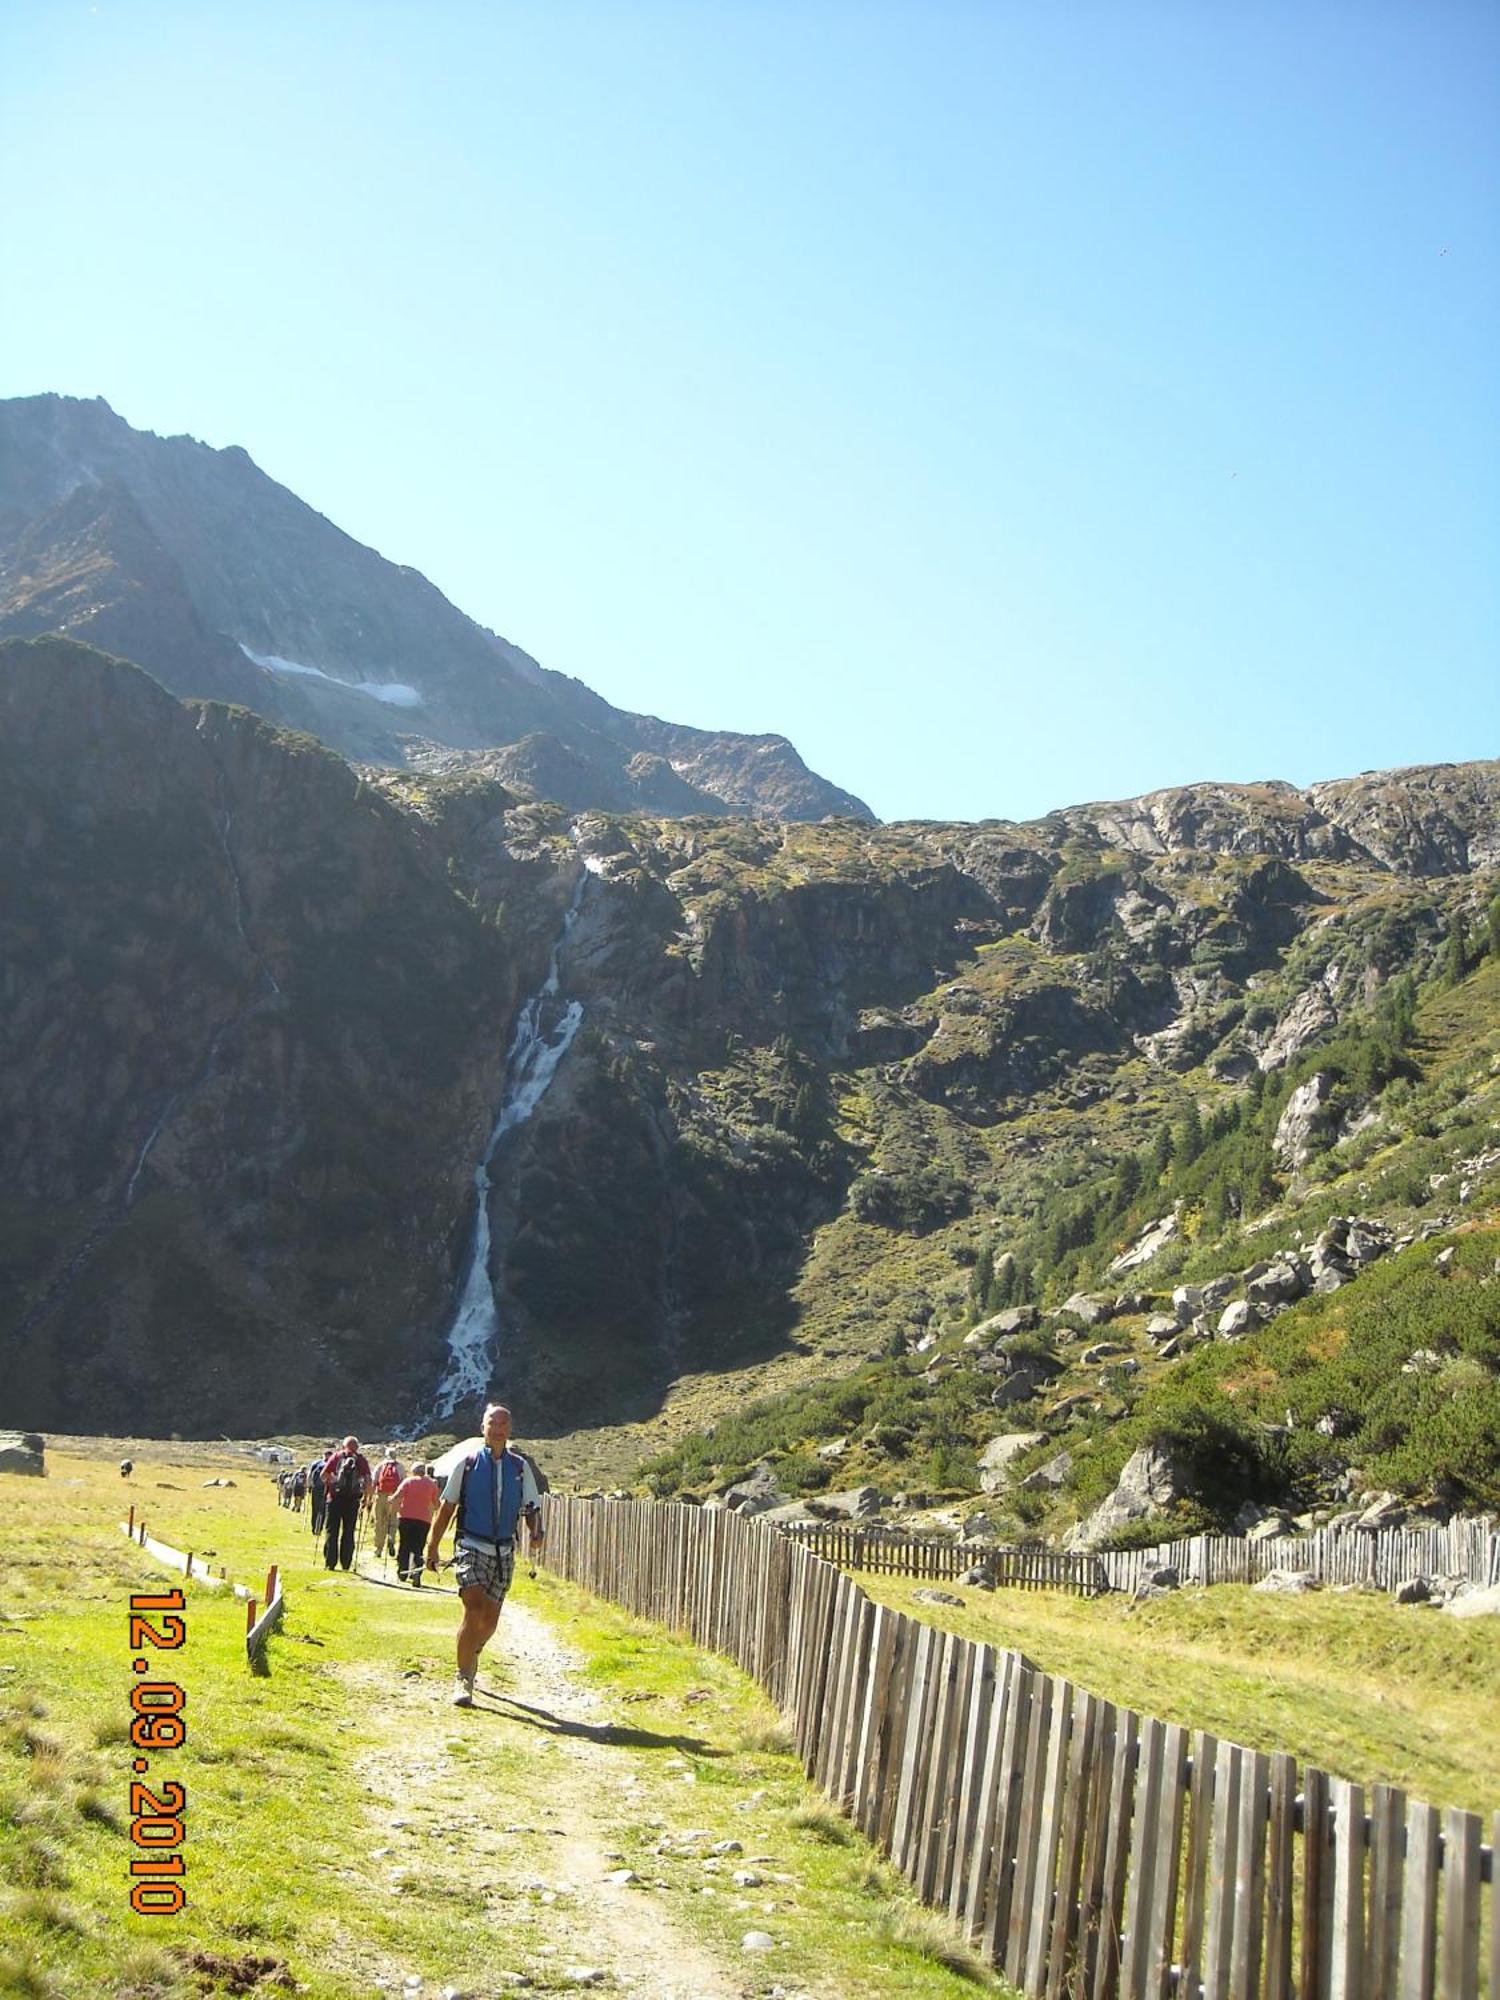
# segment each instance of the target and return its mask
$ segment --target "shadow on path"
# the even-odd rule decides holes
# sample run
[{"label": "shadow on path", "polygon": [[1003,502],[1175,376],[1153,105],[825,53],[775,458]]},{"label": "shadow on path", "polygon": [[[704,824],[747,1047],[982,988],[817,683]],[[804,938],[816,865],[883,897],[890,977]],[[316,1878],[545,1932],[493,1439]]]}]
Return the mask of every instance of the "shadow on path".
[{"label": "shadow on path", "polygon": [[589,1724],[557,1715],[553,1712],[491,1689],[476,1688],[476,1696],[487,1700],[476,1699],[474,1713],[503,1714],[507,1708],[518,1712],[516,1718],[551,1734],[592,1742],[603,1746],[673,1751],[707,1759],[724,1757],[727,1753],[697,1737],[684,1735],[668,1735],[622,1724]]}]

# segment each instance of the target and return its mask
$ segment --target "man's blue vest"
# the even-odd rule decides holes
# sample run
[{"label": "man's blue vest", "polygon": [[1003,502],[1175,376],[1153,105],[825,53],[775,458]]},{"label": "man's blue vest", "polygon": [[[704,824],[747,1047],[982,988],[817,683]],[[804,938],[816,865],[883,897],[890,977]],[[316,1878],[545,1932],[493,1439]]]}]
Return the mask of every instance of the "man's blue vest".
[{"label": "man's blue vest", "polygon": [[460,1494],[458,1533],[489,1543],[512,1542],[521,1511],[523,1491],[523,1471],[521,1458],[505,1448],[497,1458],[485,1447],[467,1461]]}]

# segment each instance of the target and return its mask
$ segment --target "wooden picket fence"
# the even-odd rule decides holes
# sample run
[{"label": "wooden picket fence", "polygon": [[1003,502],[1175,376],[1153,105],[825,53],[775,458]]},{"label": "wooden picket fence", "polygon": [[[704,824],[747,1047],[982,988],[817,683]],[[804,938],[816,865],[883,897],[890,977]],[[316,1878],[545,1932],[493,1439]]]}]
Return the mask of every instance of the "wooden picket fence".
[{"label": "wooden picket fence", "polygon": [[759,1681],[787,1717],[807,1773],[1011,1981],[1038,2000],[1478,2000],[1500,2000],[1499,1812],[1486,1845],[1479,1815],[1420,1804],[1390,1785],[1367,1788],[1108,1703],[1010,1652],[967,1641],[871,1602],[847,1574],[788,1535],[727,1512],[667,1503],[589,1501],[548,1495],[545,1562],[560,1575],[730,1657]]},{"label": "wooden picket fence", "polygon": [[1500,1583],[1500,1534],[1486,1523],[1456,1518],[1443,1527],[1365,1531],[1350,1527],[1326,1528],[1306,1534],[1251,1541],[1236,1536],[1198,1535],[1139,1549],[1105,1554],[1099,1558],[1111,1589],[1132,1592],[1146,1571],[1163,1564],[1175,1567],[1183,1584],[1255,1583],[1274,1570],[1305,1570],[1324,1585],[1366,1586],[1388,1591],[1419,1576],[1461,1578],[1482,1586]]},{"label": "wooden picket fence", "polygon": [[1001,1587],[1024,1589],[1058,1589],[1082,1596],[1100,1595],[1112,1587],[1097,1555],[1061,1553],[1041,1548],[1015,1548],[893,1535],[888,1531],[827,1523],[795,1523],[781,1528],[804,1548],[839,1567],[934,1580],[956,1580],[981,1561]]},{"label": "wooden picket fence", "polygon": [[1500,1534],[1484,1523],[1457,1519],[1443,1527],[1369,1532],[1347,1527],[1257,1541],[1230,1535],[1197,1535],[1133,1550],[1090,1555],[905,1536],[885,1528],[822,1522],[787,1524],[780,1529],[811,1552],[842,1567],[940,1581],[956,1580],[981,1560],[1004,1588],[1057,1589],[1088,1597],[1113,1590],[1131,1593],[1152,1568],[1172,1566],[1183,1584],[1253,1584],[1274,1570],[1304,1570],[1326,1586],[1361,1586],[1389,1591],[1414,1577],[1458,1577],[1479,1585],[1500,1584]]}]

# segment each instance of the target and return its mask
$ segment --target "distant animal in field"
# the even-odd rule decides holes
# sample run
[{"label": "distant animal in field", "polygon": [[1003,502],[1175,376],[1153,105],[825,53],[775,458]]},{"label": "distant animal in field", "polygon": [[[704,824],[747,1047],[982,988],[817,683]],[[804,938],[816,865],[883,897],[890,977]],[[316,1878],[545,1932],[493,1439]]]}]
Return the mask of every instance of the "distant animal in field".
[{"label": "distant animal in field", "polygon": [[129,1478],[133,1471],[133,1461],[128,1458],[121,1460],[119,1467],[120,1473],[123,1478]]}]

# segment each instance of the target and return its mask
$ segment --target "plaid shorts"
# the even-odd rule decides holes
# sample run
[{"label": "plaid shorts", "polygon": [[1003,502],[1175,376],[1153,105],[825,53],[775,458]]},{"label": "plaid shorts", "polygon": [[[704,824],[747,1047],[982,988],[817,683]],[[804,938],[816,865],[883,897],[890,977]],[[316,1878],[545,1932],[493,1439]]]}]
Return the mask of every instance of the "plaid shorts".
[{"label": "plaid shorts", "polygon": [[498,1607],[503,1604],[513,1579],[515,1557],[513,1545],[500,1545],[492,1552],[479,1550],[460,1544],[456,1551],[455,1568],[459,1591],[479,1586]]}]

